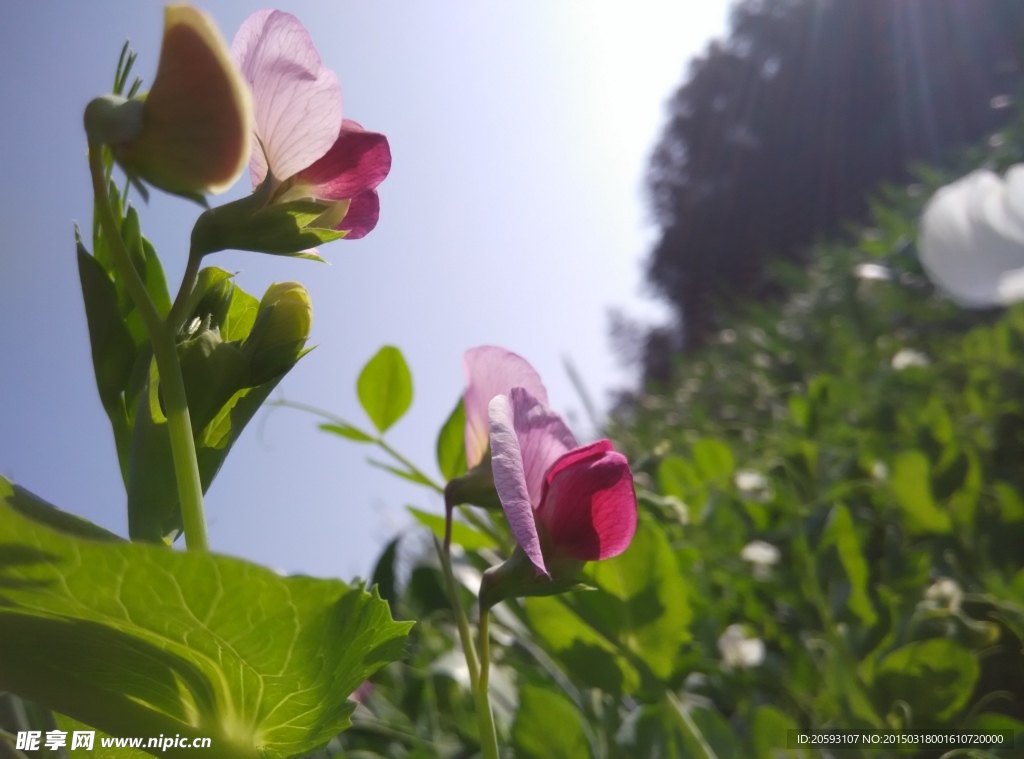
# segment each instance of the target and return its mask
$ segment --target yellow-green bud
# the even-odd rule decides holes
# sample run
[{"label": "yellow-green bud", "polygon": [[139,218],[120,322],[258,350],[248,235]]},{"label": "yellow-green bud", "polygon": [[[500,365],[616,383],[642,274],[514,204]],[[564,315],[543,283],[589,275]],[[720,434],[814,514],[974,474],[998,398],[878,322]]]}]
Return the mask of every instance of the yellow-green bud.
[{"label": "yellow-green bud", "polygon": [[250,381],[253,386],[258,385],[277,377],[289,370],[303,353],[312,326],[312,306],[308,291],[300,284],[293,281],[273,284],[262,298],[252,331],[243,344],[243,349],[250,354]]}]

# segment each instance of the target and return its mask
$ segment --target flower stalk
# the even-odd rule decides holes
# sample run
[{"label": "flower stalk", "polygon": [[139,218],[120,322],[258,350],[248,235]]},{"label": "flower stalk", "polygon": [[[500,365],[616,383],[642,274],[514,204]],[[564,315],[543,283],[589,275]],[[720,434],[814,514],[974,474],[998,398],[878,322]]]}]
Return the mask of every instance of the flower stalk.
[{"label": "flower stalk", "polygon": [[161,318],[126,249],[110,205],[102,159],[102,145],[90,139],[88,153],[90,170],[99,222],[108,243],[117,268],[141,317],[151,343],[159,374],[172,452],[177,487],[182,514],[186,545],[191,550],[208,551],[209,545],[203,503],[203,494],[188,406],[173,333]]}]

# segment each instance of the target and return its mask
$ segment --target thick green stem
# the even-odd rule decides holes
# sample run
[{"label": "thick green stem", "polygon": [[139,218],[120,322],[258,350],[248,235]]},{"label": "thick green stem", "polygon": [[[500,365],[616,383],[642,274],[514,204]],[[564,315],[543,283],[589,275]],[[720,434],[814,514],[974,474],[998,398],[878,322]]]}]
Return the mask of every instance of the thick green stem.
[{"label": "thick green stem", "polygon": [[482,752],[485,759],[498,759],[497,740],[492,710],[489,698],[489,673],[490,661],[488,624],[489,620],[489,609],[481,607],[480,612],[479,632],[480,644],[480,670],[476,701]]},{"label": "thick green stem", "polygon": [[119,274],[123,279],[134,304],[141,317],[150,340],[159,373],[166,416],[187,547],[194,550],[208,550],[209,546],[203,507],[203,495],[186,396],[174,339],[174,334],[161,319],[124,245],[117,222],[111,209],[102,162],[102,145],[89,141],[89,163],[99,221]]}]

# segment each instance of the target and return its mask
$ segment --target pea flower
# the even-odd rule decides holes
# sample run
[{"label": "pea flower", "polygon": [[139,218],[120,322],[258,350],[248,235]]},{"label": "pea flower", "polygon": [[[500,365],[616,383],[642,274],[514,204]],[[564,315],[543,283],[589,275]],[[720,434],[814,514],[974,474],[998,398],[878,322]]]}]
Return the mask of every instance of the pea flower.
[{"label": "pea flower", "polygon": [[963,599],[963,589],[953,578],[940,577],[927,588],[924,594],[924,600],[920,603],[924,608],[946,610],[954,613],[959,610]]},{"label": "pea flower", "polygon": [[546,390],[536,370],[521,356],[498,346],[481,346],[465,352],[463,365],[467,386],[463,396],[466,422],[465,431],[465,448],[468,468],[473,469],[483,461],[490,447],[488,410],[491,400],[498,395],[509,395],[513,387],[523,387],[542,403],[547,404]]},{"label": "pea flower", "polygon": [[781,551],[774,545],[762,540],[755,540],[744,546],[740,553],[741,559],[752,564],[754,577],[759,580],[766,580],[770,578],[772,569],[779,561],[781,557]]},{"label": "pea flower", "polygon": [[854,275],[860,279],[865,280],[888,281],[892,279],[892,272],[886,267],[876,263],[860,263],[854,269]]},{"label": "pea flower", "polygon": [[763,474],[753,470],[738,470],[734,476],[734,483],[736,487],[745,497],[758,502],[766,502],[771,500],[772,490],[770,480]]},{"label": "pea flower", "polygon": [[761,639],[751,636],[743,624],[734,624],[727,627],[718,639],[717,644],[722,657],[724,668],[729,669],[745,669],[758,666],[765,660],[765,645]]},{"label": "pea flower", "polygon": [[464,436],[467,470],[466,474],[448,481],[445,490],[446,515],[445,548],[449,547],[452,512],[457,504],[469,504],[485,508],[500,509],[500,503],[495,490],[490,455],[488,408],[491,400],[498,395],[509,395],[515,386],[524,387],[543,403],[547,402],[546,390],[536,370],[522,357],[503,348],[487,345],[467,350],[464,356],[463,367],[467,384],[463,397],[465,420]]},{"label": "pea flower", "polygon": [[260,10],[248,18],[239,29],[232,46],[232,55],[253,93],[253,142],[250,170],[254,190],[267,182],[271,203],[310,200],[325,204],[324,212],[313,224],[347,232],[346,239],[359,239],[374,228],[379,218],[379,200],[375,189],[388,174],[391,164],[390,149],[385,135],[364,130],[357,122],[342,118],[341,89],[335,74],[324,67],[307,30],[294,16],[277,10]]},{"label": "pea flower", "polygon": [[158,67],[151,90],[144,96],[127,99],[110,95],[92,101],[86,109],[85,120],[90,139],[109,145],[117,162],[133,180],[143,180],[168,192],[200,200],[203,194],[223,192],[239,178],[250,152],[252,107],[249,92],[232,62],[226,46],[210,17],[189,5],[172,5],[165,8],[165,25]]},{"label": "pea flower", "polygon": [[907,348],[903,348],[895,354],[891,360],[891,367],[898,372],[912,367],[927,367],[930,363],[928,356],[918,350]]},{"label": "pea flower", "polygon": [[514,387],[509,396],[497,395],[489,404],[490,440],[494,483],[503,508],[519,545],[537,573],[552,578],[554,574],[568,574],[582,562],[615,557],[627,549],[637,525],[637,505],[632,476],[627,460],[605,439],[580,447],[563,419],[523,387]]},{"label": "pea flower", "polygon": [[960,305],[971,308],[983,308],[1014,303],[1024,298],[1024,163],[1010,168],[1004,179],[988,169],[979,169],[937,191],[925,208],[922,218],[918,250],[921,263],[932,282]]}]

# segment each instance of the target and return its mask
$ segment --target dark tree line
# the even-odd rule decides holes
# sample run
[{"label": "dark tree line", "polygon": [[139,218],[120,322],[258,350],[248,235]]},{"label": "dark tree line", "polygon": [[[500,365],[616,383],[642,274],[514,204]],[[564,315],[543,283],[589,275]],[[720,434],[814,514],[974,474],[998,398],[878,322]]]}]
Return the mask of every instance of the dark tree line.
[{"label": "dark tree line", "polygon": [[1010,118],[1012,96],[1020,89],[1024,10],[1023,0],[744,0],[733,9],[729,39],[711,44],[705,53],[690,64],[687,78],[670,100],[667,124],[651,158],[649,181],[651,205],[662,235],[649,259],[647,275],[656,292],[675,306],[681,333],[657,331],[648,335],[647,369],[656,376],[670,346],[697,347],[746,303],[767,299],[779,292],[765,265],[772,260],[799,261],[814,240],[841,234],[844,225],[866,218],[869,197],[885,182],[908,181],[913,162],[945,163],[959,147],[982,140]]}]

